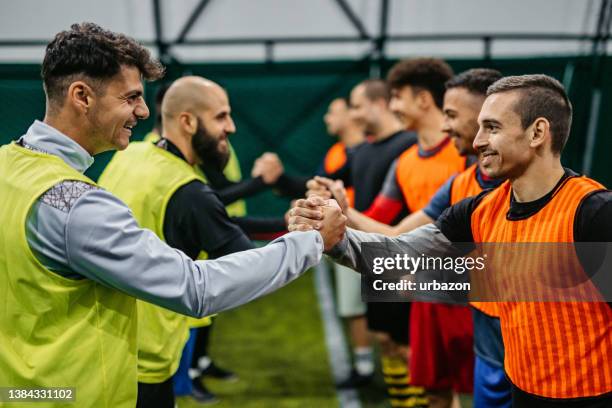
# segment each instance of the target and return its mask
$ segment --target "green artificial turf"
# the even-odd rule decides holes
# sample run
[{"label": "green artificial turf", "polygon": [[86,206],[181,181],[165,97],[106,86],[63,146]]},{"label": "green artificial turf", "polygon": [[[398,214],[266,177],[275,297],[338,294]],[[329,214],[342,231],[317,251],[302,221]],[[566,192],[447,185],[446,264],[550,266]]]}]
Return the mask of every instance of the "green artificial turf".
[{"label": "green artificial turf", "polygon": [[[310,272],[295,282],[273,294],[231,311],[225,312],[218,316],[212,334],[210,354],[218,365],[235,371],[240,378],[237,382],[231,383],[208,379],[204,382],[221,400],[215,407],[337,407],[338,403],[333,385],[320,314],[313,285],[313,274]],[[193,408],[203,406],[186,397],[176,399],[180,408]]]},{"label": "green artificial turf", "polygon": [[[216,363],[237,373],[240,379],[236,382],[227,382],[211,379],[205,380],[206,386],[219,397],[220,402],[211,406],[220,408],[233,407],[260,408],[279,407],[283,408],[338,407],[324,335],[322,322],[313,283],[314,275],[312,271],[279,291],[241,307],[221,314],[217,317],[212,334],[210,353]],[[387,408],[386,391],[379,366],[377,367],[375,379],[371,385],[360,390],[359,395],[363,408]],[[179,408],[204,407],[187,397],[179,397],[177,403]],[[461,395],[462,408],[472,408],[471,396]]]}]

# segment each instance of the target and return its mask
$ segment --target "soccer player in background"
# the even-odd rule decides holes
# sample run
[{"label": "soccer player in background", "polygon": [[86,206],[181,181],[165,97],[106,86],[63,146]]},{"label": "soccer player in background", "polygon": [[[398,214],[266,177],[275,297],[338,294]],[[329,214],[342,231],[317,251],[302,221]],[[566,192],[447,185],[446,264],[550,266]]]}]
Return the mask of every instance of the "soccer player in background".
[{"label": "soccer player in background", "polygon": [[[511,403],[511,389],[503,370],[503,346],[498,315],[494,302],[472,302],[475,362],[474,375],[474,405],[480,407],[509,407]],[[496,188],[504,179],[492,179],[484,174],[476,162],[475,163],[463,172],[450,178],[436,193],[425,208],[410,215],[394,227],[377,222],[352,210],[345,204],[346,200],[343,189],[326,179],[316,179],[328,188],[344,210],[354,228],[368,232],[376,232],[393,237],[418,227],[435,221],[445,209],[465,198],[477,195],[485,189]],[[497,70],[477,68],[463,72],[446,82],[444,98],[444,125],[442,130],[450,136],[461,156],[477,156],[472,143],[478,131],[478,116],[486,95],[487,88],[502,77]],[[443,345],[431,357],[432,372],[436,377],[435,382],[444,384],[456,392],[467,392],[472,365],[466,361],[470,356],[469,350],[462,349],[456,345],[469,346],[472,341],[472,322],[463,315],[464,311],[460,307],[450,306],[445,310],[435,314],[421,330],[427,329],[431,344]],[[436,318],[442,322],[436,323]]]},{"label": "soccer player in background", "polygon": [[[368,141],[359,147],[355,152],[350,163],[349,171],[343,180],[348,187],[352,187],[355,192],[354,206],[356,210],[368,213],[382,187],[386,175],[392,162],[417,141],[413,132],[406,131],[403,125],[389,107],[391,92],[386,82],[381,80],[366,80],[354,87],[350,96],[350,114],[354,122],[364,128]],[[383,356],[393,356],[399,353],[387,339],[377,336],[377,340],[381,346],[381,352]],[[354,387],[366,382],[354,372],[347,380],[339,384],[342,387]],[[369,318],[371,307],[368,303],[366,311],[369,331],[378,331]],[[397,213],[398,221],[402,215]]]},{"label": "soccer player in background", "polygon": [[[334,264],[336,287],[337,312],[340,317],[345,319],[348,323],[353,355],[353,366],[349,377],[338,384],[339,388],[350,388],[362,386],[368,384],[372,378],[375,369],[371,341],[371,335],[367,329],[367,322],[365,317],[366,305],[361,299],[360,282],[360,275],[340,264]],[[321,174],[332,174],[336,173],[338,178],[342,178],[342,172],[349,171],[352,157],[365,141],[365,135],[364,126],[357,123],[351,118],[349,102],[344,98],[336,98],[331,102],[325,115],[324,120],[328,134],[338,138],[337,142],[329,149],[323,161]],[[354,205],[354,187],[350,187],[346,190],[347,196],[347,205]]]},{"label": "soccer player in background", "polygon": [[[508,179],[500,187],[463,200],[448,208],[437,221],[395,238],[348,229],[344,240],[330,253],[355,269],[362,261],[361,242],[387,242],[410,256],[418,256],[422,253],[455,253],[454,242],[494,243],[533,242],[562,243],[595,242],[612,242],[612,193],[597,182],[561,166],[561,154],[569,136],[572,117],[572,106],[563,87],[556,79],[543,75],[522,75],[502,78],[490,87],[478,119],[480,129],[473,144],[479,155],[481,168],[490,177]],[[512,403],[514,407],[608,407],[612,402],[612,372],[610,355],[612,334],[612,308],[604,302],[576,301],[572,302],[505,301],[497,303],[505,349],[504,369],[512,385]],[[315,197],[297,201],[289,226],[291,230],[308,230],[315,223],[310,220],[313,208],[324,201]],[[587,259],[578,255],[571,262],[588,270]],[[322,220],[315,221],[321,229],[330,221]]]}]

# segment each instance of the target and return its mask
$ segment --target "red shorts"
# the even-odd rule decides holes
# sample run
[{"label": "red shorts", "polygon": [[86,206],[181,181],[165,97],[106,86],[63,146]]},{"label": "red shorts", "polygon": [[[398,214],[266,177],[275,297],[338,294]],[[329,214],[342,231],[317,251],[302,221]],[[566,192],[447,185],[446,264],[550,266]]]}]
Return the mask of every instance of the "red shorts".
[{"label": "red shorts", "polygon": [[462,306],[442,304],[414,302],[411,308],[410,335],[411,356],[410,361],[410,369],[411,385],[421,386],[431,390],[446,390],[450,389],[462,393],[471,393],[473,389],[474,357],[473,348],[473,326],[471,310],[468,306]]}]

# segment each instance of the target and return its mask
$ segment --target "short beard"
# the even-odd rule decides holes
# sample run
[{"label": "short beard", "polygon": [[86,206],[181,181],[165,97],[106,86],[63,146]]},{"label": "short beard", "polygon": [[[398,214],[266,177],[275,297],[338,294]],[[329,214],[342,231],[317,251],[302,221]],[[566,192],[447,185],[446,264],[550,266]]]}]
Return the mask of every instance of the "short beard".
[{"label": "short beard", "polygon": [[226,152],[219,151],[220,140],[217,139],[207,131],[202,121],[198,118],[198,125],[195,133],[193,136],[191,143],[194,150],[201,163],[208,167],[210,166],[219,170],[222,171],[228,163],[230,155],[229,150]]}]

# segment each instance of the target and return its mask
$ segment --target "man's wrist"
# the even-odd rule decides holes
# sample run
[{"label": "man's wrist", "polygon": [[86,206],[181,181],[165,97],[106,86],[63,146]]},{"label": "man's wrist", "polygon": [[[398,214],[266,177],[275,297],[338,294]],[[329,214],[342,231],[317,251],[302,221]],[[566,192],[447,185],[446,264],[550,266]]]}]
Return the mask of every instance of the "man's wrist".
[{"label": "man's wrist", "polygon": [[325,244],[324,239],[320,231],[314,230],[312,231],[316,233],[315,235],[315,239],[316,243],[318,249],[321,254],[325,253]]},{"label": "man's wrist", "polygon": [[341,258],[344,254],[345,253],[348,246],[348,240],[346,236],[347,235],[345,235],[340,242],[338,242],[335,246],[328,250],[323,252],[332,258],[337,259]]}]

